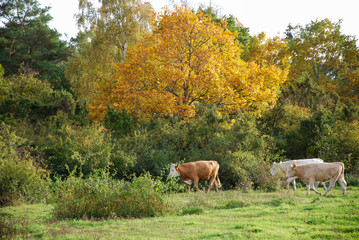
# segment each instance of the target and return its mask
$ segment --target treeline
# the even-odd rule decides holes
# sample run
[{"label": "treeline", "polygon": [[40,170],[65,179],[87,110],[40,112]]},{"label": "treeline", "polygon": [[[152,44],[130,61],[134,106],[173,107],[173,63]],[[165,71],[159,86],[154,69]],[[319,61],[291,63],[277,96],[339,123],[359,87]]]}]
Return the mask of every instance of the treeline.
[{"label": "treeline", "polygon": [[[14,0],[1,4],[1,19],[6,24],[0,28],[0,167],[0,205],[6,205],[16,200],[37,201],[48,198],[51,191],[47,182],[58,183],[70,176],[90,177],[104,170],[114,178],[129,180],[147,173],[167,183],[166,191],[178,190],[178,186],[167,179],[169,163],[216,159],[220,164],[220,179],[225,189],[233,188],[276,189],[279,182],[269,175],[270,163],[281,160],[318,157],[328,162],[340,161],[345,163],[347,173],[355,175],[359,166],[359,51],[355,37],[341,33],[341,22],[333,22],[327,19],[313,21],[304,26],[288,26],[285,39],[269,39],[262,34],[254,36],[232,16],[222,16],[212,8],[193,10],[180,7],[157,14],[153,23],[151,6],[140,1],[106,1],[97,9],[81,0],[78,22],[82,29],[77,38],[67,42],[60,39],[60,34],[47,26],[52,17],[35,1],[20,3]],[[186,32],[186,28],[199,35],[175,35]],[[201,48],[185,49],[189,42]],[[188,63],[188,53],[198,54]],[[183,26],[182,16],[189,21]],[[122,17],[123,12],[127,13],[127,18]],[[176,26],[184,27],[180,32]],[[181,40],[187,40],[180,46]]]}]

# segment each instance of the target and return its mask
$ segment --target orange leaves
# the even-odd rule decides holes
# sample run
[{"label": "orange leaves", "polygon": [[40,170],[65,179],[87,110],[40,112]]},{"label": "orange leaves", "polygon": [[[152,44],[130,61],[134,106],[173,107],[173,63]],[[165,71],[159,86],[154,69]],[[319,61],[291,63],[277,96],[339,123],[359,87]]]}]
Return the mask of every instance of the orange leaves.
[{"label": "orange leaves", "polygon": [[[126,109],[134,118],[147,119],[175,116],[185,119],[189,119],[195,116],[195,108],[196,104],[209,105],[216,105],[223,113],[231,113],[244,109],[251,109],[255,111],[260,111],[275,101],[280,84],[285,80],[285,75],[279,67],[274,67],[269,63],[263,66],[254,62],[249,63],[242,61],[241,56],[243,51],[235,42],[235,34],[225,28],[225,23],[215,23],[201,12],[195,13],[185,7],[176,7],[172,10],[166,9],[156,16],[154,26],[158,26],[151,35],[144,37],[144,41],[128,51],[128,61],[116,66],[116,77],[106,89],[110,89],[106,104],[119,110]],[[102,115],[94,113],[101,120]],[[96,113],[96,105],[92,110]]]}]

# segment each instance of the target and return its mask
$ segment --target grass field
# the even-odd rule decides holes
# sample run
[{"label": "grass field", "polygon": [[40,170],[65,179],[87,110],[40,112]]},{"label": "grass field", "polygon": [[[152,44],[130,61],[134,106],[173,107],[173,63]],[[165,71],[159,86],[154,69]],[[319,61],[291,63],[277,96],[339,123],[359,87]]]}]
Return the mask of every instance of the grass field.
[{"label": "grass field", "polygon": [[359,187],[348,187],[346,196],[342,195],[340,187],[336,186],[327,197],[321,197],[313,192],[307,197],[305,188],[299,188],[296,192],[284,190],[276,192],[269,192],[253,191],[245,192],[233,190],[229,191],[211,192],[207,195],[205,193],[177,194],[166,195],[166,200],[172,207],[173,211],[161,217],[134,219],[88,220],[56,220],[52,215],[52,206],[44,204],[23,205],[12,207],[0,208],[0,233],[3,239],[347,239],[359,239]]}]

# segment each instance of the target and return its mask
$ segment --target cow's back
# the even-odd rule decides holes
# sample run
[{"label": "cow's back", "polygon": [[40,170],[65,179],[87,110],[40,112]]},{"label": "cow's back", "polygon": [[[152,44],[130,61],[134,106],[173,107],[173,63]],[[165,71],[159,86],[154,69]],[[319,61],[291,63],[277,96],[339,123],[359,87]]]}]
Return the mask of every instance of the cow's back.
[{"label": "cow's back", "polygon": [[297,164],[295,165],[301,165],[315,163],[321,163],[325,162],[321,159],[317,158],[312,158],[314,159],[300,159],[292,160],[292,164],[295,163]]},{"label": "cow's back", "polygon": [[316,181],[322,182],[326,182],[333,178],[337,178],[344,170],[344,164],[340,162],[336,162],[332,163],[314,163],[303,165],[297,166],[296,169],[297,173],[303,177],[299,177],[303,180],[306,180],[312,178]]},{"label": "cow's back", "polygon": [[219,165],[217,161],[195,161],[197,162],[193,162],[185,163],[180,165],[181,170],[180,170],[182,178],[183,177],[193,179],[193,177],[198,177],[200,181],[206,180],[211,176],[212,176],[217,173],[218,173]]},{"label": "cow's back", "polygon": [[280,167],[283,172],[286,172],[294,163],[298,166],[303,165],[314,163],[321,163],[325,162],[321,159],[317,158],[312,158],[314,159],[299,159],[291,160],[283,162],[280,162]]}]

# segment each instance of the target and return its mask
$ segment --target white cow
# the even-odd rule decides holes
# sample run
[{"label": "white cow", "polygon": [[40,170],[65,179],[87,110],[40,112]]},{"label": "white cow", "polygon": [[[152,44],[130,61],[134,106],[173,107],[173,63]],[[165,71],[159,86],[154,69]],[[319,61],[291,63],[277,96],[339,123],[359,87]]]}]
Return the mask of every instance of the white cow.
[{"label": "white cow", "polygon": [[295,162],[293,165],[287,172],[287,177],[297,177],[301,179],[307,186],[307,195],[309,195],[310,189],[313,189],[317,194],[321,195],[321,193],[317,191],[314,185],[315,182],[330,182],[328,189],[323,196],[325,196],[329,193],[334,186],[337,180],[343,191],[343,195],[345,195],[346,188],[347,184],[344,178],[344,164],[341,162],[335,162],[333,163],[315,163],[297,166]]},{"label": "white cow", "polygon": [[[283,162],[282,161],[278,163],[274,162],[270,171],[271,175],[273,176],[277,174],[278,174],[278,170],[279,170],[285,174],[287,174],[287,172],[291,167],[293,164],[294,163],[298,166],[313,163],[321,163],[325,162],[321,159],[317,158],[312,158],[314,159],[301,159],[291,160]],[[296,189],[296,184],[295,179],[298,177],[291,177],[286,180],[287,181],[287,185],[286,186],[288,190],[290,182],[292,182],[292,184],[295,191]],[[326,188],[325,183],[322,183],[323,186],[326,191]]]}]

